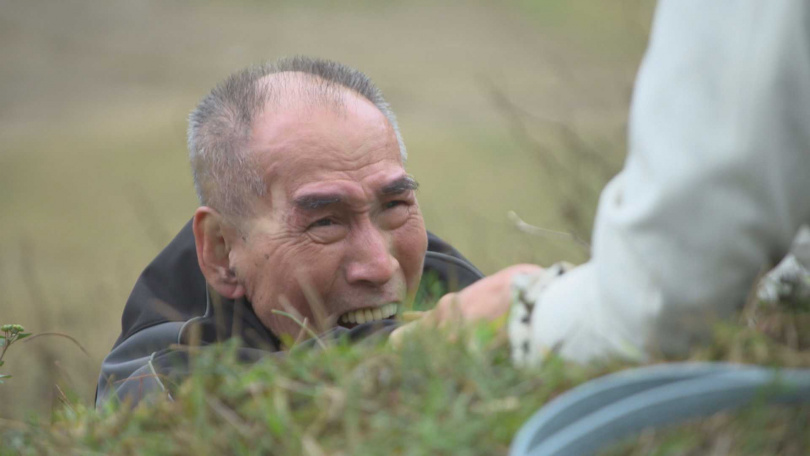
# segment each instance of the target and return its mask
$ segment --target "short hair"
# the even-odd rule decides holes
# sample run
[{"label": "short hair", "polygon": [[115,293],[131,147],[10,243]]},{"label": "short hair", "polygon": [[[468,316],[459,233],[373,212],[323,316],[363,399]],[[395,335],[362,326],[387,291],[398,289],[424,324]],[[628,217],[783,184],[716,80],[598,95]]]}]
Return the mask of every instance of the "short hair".
[{"label": "short hair", "polygon": [[303,73],[318,81],[314,88],[320,91],[320,101],[341,96],[335,92],[346,89],[359,95],[374,104],[390,123],[396,135],[403,164],[408,157],[394,113],[380,91],[365,74],[348,66],[332,61],[301,56],[296,56],[246,68],[234,73],[214,88],[189,115],[188,140],[189,156],[197,195],[201,204],[214,208],[228,218],[243,218],[252,215],[251,196],[261,197],[266,194],[267,185],[248,148],[253,121],[265,108],[270,101],[283,98],[284,94],[275,93],[273,89],[282,89],[284,85],[263,84],[259,82],[267,75],[290,72]]}]

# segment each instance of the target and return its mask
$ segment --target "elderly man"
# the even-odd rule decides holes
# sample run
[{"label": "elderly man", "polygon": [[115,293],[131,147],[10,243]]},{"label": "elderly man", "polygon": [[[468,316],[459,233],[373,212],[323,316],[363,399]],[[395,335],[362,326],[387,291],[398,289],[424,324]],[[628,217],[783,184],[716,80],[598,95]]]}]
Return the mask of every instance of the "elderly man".
[{"label": "elderly man", "polygon": [[449,289],[460,289],[481,277],[481,273],[450,246],[426,231],[416,197],[417,183],[405,170],[406,151],[393,114],[380,92],[364,74],[337,63],[298,57],[240,71],[215,88],[190,116],[189,149],[195,184],[201,204],[192,220],[143,273],[136,284],[124,310],[121,335],[103,364],[98,386],[97,404],[114,395],[139,399],[146,390],[165,389],[164,377],[183,376],[187,362],[184,351],[171,348],[178,344],[208,344],[237,336],[243,343],[239,356],[253,360],[305,334],[304,325],[329,337],[344,334],[353,339],[380,329],[393,329],[395,316],[416,293],[424,272],[432,274]]}]

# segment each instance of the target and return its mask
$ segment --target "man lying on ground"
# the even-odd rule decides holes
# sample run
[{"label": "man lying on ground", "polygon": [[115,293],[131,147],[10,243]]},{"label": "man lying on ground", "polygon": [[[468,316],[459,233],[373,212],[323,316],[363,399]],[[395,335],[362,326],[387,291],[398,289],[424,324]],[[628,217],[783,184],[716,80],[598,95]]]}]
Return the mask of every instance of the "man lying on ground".
[{"label": "man lying on ground", "polygon": [[114,396],[138,401],[147,391],[166,389],[166,377],[182,377],[188,369],[186,354],[173,346],[207,344],[237,337],[243,342],[238,356],[251,360],[282,349],[282,340],[296,340],[312,331],[358,338],[371,331],[393,328],[395,317],[416,292],[424,273],[433,274],[449,290],[459,290],[483,275],[448,244],[426,231],[416,197],[417,183],[405,170],[406,151],[393,112],[371,81],[362,73],[337,63],[300,57],[239,71],[215,88],[190,116],[188,147],[200,205],[191,221],[140,276],[124,309],[121,336],[103,363],[98,386],[97,405]]}]

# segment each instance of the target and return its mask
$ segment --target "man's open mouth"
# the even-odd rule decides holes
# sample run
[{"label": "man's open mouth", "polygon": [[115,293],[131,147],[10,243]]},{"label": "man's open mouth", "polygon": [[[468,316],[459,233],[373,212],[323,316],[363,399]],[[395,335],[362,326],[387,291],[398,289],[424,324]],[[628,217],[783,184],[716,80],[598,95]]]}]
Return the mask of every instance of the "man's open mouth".
[{"label": "man's open mouth", "polygon": [[398,303],[392,302],[373,308],[366,308],[350,311],[344,314],[338,319],[338,323],[342,326],[350,328],[360,324],[388,319],[393,317],[397,314],[398,308]]}]

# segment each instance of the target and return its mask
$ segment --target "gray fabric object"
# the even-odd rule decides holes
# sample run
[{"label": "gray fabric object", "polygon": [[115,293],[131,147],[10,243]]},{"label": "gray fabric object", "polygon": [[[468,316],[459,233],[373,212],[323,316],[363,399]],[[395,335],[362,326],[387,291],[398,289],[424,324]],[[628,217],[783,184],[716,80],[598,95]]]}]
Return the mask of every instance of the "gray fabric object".
[{"label": "gray fabric object", "polygon": [[794,240],[789,254],[772,270],[765,275],[758,285],[757,296],[761,301],[775,303],[781,300],[794,298],[803,299],[810,299],[810,227],[804,225]]},{"label": "gray fabric object", "polygon": [[147,392],[166,389],[161,385],[161,380],[152,370],[149,363],[155,353],[171,345],[180,343],[182,331],[187,322],[166,322],[142,330],[124,341],[112,350],[104,360],[97,392],[96,407],[107,401],[110,397],[115,396],[122,400],[128,397],[135,401],[145,396]]},{"label": "gray fabric object", "polygon": [[590,381],[558,397],[542,408],[526,422],[516,436],[511,447],[510,456],[542,455],[547,456],[566,456],[589,455],[608,445],[642,430],[678,423],[694,417],[708,416],[717,412],[739,408],[757,401],[768,403],[810,403],[810,369],[791,369],[775,370],[761,367],[715,363],[674,363],[628,370]]}]

